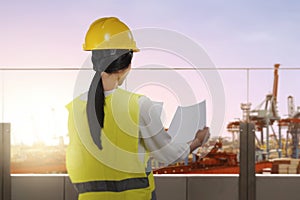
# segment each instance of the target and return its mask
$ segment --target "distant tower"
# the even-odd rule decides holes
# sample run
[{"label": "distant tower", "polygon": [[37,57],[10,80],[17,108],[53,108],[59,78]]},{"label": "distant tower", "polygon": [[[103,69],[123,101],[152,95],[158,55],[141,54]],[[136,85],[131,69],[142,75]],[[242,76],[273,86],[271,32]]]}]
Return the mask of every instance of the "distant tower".
[{"label": "distant tower", "polygon": [[293,158],[297,158],[298,160],[300,153],[299,145],[300,133],[300,122],[296,119],[300,119],[300,113],[297,113],[293,116],[294,122],[290,123],[289,129],[292,137],[292,153],[291,157]]},{"label": "distant tower", "polygon": [[251,103],[241,103],[241,108],[243,112],[243,120],[241,121],[245,122],[249,122],[250,120],[249,116],[250,114]]},{"label": "distant tower", "polygon": [[292,118],[295,112],[295,109],[294,100],[292,96],[288,96],[288,117],[291,118]]}]

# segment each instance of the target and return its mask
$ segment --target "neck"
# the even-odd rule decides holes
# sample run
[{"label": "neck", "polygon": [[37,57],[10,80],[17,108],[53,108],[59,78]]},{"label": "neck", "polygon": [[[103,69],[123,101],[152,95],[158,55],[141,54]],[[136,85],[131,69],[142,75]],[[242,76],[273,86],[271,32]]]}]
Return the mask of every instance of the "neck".
[{"label": "neck", "polygon": [[102,79],[103,87],[104,91],[109,91],[117,88],[118,86],[118,76],[112,74],[108,76],[104,75],[102,75]]}]

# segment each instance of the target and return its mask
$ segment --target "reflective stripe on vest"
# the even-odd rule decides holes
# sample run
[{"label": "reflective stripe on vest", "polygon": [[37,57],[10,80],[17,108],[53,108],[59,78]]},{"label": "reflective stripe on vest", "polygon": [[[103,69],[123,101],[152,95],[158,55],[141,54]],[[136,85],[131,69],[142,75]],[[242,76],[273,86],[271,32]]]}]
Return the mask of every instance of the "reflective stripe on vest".
[{"label": "reflective stripe on vest", "polygon": [[[79,193],[94,192],[122,192],[127,190],[140,189],[149,187],[149,184],[148,177],[143,177],[145,178],[133,178],[117,181],[93,181],[81,183],[75,183],[74,185]],[[151,173],[147,173],[148,176]]]}]

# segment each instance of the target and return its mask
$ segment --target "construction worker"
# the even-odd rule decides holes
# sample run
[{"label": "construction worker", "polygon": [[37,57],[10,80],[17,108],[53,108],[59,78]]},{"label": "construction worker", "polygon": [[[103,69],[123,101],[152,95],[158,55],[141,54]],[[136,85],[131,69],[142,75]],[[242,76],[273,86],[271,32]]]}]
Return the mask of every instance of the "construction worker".
[{"label": "construction worker", "polygon": [[70,141],[67,151],[67,169],[71,180],[79,194],[79,200],[94,200],[98,199],[117,200],[156,200],[154,180],[149,161],[150,156],[164,163],[172,163],[186,158],[188,154],[203,144],[209,135],[208,127],[196,133],[195,138],[190,144],[177,144],[171,143],[171,138],[165,131],[160,119],[159,113],[153,108],[153,102],[147,97],[118,88],[122,84],[130,70],[133,53],[139,51],[130,30],[125,24],[115,17],[100,18],[92,23],[87,33],[83,47],[87,51],[92,51],[92,58],[93,68],[96,72],[90,86],[88,93],[79,96],[67,105],[69,112],[69,133]]}]

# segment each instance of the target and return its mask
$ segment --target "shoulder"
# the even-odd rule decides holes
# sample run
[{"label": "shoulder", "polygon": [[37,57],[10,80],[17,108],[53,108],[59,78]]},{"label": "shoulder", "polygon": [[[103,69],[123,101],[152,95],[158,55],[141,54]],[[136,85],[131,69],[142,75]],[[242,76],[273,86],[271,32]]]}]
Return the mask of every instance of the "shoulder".
[{"label": "shoulder", "polygon": [[85,108],[87,101],[87,92],[84,93],[76,97],[65,106],[69,111],[73,110],[76,105],[76,108],[81,107]]},{"label": "shoulder", "polygon": [[116,94],[117,93],[130,96],[135,96],[139,97],[143,96],[143,95],[129,91],[121,88],[117,88],[116,90]]},{"label": "shoulder", "polygon": [[88,97],[88,92],[84,92],[84,93],[77,97],[80,99],[78,100],[87,101]]},{"label": "shoulder", "polygon": [[153,116],[151,117],[156,116],[154,117],[160,116],[162,112],[162,108],[163,104],[160,102],[153,101],[149,98],[145,96],[141,96],[139,99],[139,102],[140,112],[142,116],[149,116],[147,117]]},{"label": "shoulder", "polygon": [[141,95],[138,100],[139,102],[140,108],[147,109],[147,110],[153,106],[153,101],[149,98],[147,96],[143,96]]}]

